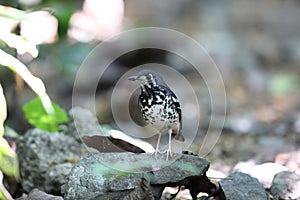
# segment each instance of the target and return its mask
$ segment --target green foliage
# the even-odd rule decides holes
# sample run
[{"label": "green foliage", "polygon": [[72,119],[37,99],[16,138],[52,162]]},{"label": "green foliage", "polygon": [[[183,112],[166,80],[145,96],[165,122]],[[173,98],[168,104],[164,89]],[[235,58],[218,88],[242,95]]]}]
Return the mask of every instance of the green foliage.
[{"label": "green foliage", "polygon": [[58,19],[59,25],[58,34],[60,38],[65,36],[67,33],[69,25],[69,21],[73,13],[76,12],[76,6],[74,6],[74,3],[76,2],[64,1],[46,1],[48,2],[44,2],[44,7],[48,7],[54,10],[52,14]]},{"label": "green foliage", "polygon": [[24,105],[23,109],[26,119],[34,126],[41,129],[52,132],[59,130],[57,124],[61,123],[69,121],[67,115],[57,104],[52,103],[48,95],[47,95],[45,87],[42,81],[38,78],[32,75],[29,71],[26,66],[17,59],[12,56],[1,50],[0,51],[0,65],[5,66],[15,72],[19,74],[38,96],[38,98]]},{"label": "green foliage", "polygon": [[19,174],[18,163],[16,154],[10,147],[7,141],[3,138],[4,132],[4,122],[6,118],[7,112],[6,106],[6,102],[1,85],[0,86],[0,169],[7,175],[16,177],[17,180],[19,180]]},{"label": "green foliage", "polygon": [[[53,132],[58,130],[58,124],[69,121],[68,120],[67,114],[56,104],[51,101],[47,93],[43,82],[38,78],[32,75],[26,66],[11,54],[15,55],[15,48],[19,54],[23,54],[26,52],[31,54],[33,58],[38,57],[38,50],[36,44],[20,35],[14,34],[12,28],[3,26],[0,31],[0,67],[6,67],[20,76],[31,88],[36,93],[37,98],[24,105],[23,109],[25,116],[30,123],[36,127],[48,131]],[[20,180],[17,154],[9,145],[7,141],[3,136],[10,132],[10,136],[15,135],[7,129],[4,130],[4,124],[7,114],[6,102],[1,85],[0,86],[0,199],[13,199],[2,183],[3,176],[2,172],[9,176],[14,176],[18,182]],[[21,10],[6,6],[0,5],[0,17],[8,18],[15,21],[15,24],[24,20],[28,20],[27,13]],[[13,53],[9,54],[9,53],[12,49]]]},{"label": "green foliage", "polygon": [[8,7],[0,5],[0,17],[3,17],[11,19],[17,21],[21,21],[26,19],[26,12],[21,10],[16,9],[11,7]]},{"label": "green foliage", "polygon": [[6,200],[6,199],[3,193],[1,191],[0,193],[0,199]]},{"label": "green foliage", "polygon": [[0,136],[1,138],[4,134],[4,122],[7,116],[7,109],[6,102],[3,92],[1,84],[0,86]]},{"label": "green foliage", "polygon": [[7,141],[2,137],[0,137],[0,169],[6,174],[14,177],[18,180],[20,179],[19,174],[18,161],[16,153],[11,149]]},{"label": "green foliage", "polygon": [[67,75],[73,75],[77,72],[79,65],[85,58],[92,50],[94,46],[89,44],[81,43],[73,43],[75,44],[67,45],[66,45],[57,52],[57,58],[58,58],[62,68],[64,74],[65,73]]},{"label": "green foliage", "polygon": [[23,111],[26,119],[34,126],[43,130],[49,131],[50,132],[54,132],[59,130],[58,124],[63,123],[68,121],[67,113],[63,110],[56,104],[52,102],[52,105],[54,109],[54,114],[48,114],[43,106],[41,99],[41,98],[38,97],[23,105]]},{"label": "green foliage", "polygon": [[3,200],[13,200],[12,196],[10,194],[5,187],[3,183],[3,174],[1,170],[0,172],[0,199]]}]

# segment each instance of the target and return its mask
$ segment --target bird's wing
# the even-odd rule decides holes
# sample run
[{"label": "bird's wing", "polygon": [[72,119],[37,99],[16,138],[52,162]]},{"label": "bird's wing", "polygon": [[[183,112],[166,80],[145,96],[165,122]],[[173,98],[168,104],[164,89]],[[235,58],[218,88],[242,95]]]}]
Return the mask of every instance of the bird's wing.
[{"label": "bird's wing", "polygon": [[[144,119],[143,114],[141,110],[142,109],[137,109],[136,113],[137,115],[138,120],[136,122],[137,124],[143,127],[147,126],[149,123]],[[138,101],[138,105],[140,108],[140,101]]]},{"label": "bird's wing", "polygon": [[148,124],[143,117],[142,111],[141,111],[139,107],[137,107],[137,102],[140,103],[139,100],[139,94],[140,90],[138,88],[132,95],[129,101],[129,113],[131,117],[131,118],[137,125],[141,126],[145,127],[144,126],[148,125]]},{"label": "bird's wing", "polygon": [[180,141],[184,141],[184,138],[182,134],[182,114],[180,106],[180,103],[177,97],[173,91],[172,90],[165,86],[160,86],[162,87],[169,93],[171,94],[173,98],[172,99],[174,103],[175,107],[176,110],[179,116],[179,129],[175,136],[174,137],[175,139]]},{"label": "bird's wing", "polygon": [[174,137],[176,140],[183,141],[185,140],[182,134],[182,115],[179,100],[178,102],[177,97],[175,103],[174,101],[176,108],[177,113],[178,111],[179,119],[179,130]]}]

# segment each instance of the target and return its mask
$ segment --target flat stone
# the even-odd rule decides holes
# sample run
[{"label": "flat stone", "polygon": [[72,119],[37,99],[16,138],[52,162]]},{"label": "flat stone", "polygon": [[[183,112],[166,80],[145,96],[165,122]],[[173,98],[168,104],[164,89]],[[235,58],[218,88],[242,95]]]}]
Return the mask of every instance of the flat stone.
[{"label": "flat stone", "polygon": [[146,180],[148,181],[157,200],[163,188],[159,186],[171,186],[184,185],[189,183],[189,177],[204,176],[209,166],[209,162],[202,158],[196,156],[180,154],[174,154],[171,160],[166,161],[164,155],[162,155],[156,159],[153,154],[135,154],[125,152],[127,153],[89,153],[83,156],[73,168],[67,183],[62,186],[62,193],[64,193],[64,199],[96,199],[100,197],[104,199],[114,199],[109,197],[114,193],[127,193],[137,188],[141,187],[141,181]]},{"label": "flat stone", "polygon": [[220,189],[222,194],[222,198],[220,199],[241,200],[247,200],[251,199],[260,200],[264,200],[268,199],[268,197],[265,190],[263,186],[257,179],[252,177],[247,174],[241,173],[242,172],[237,172],[232,174],[226,178],[219,181]]}]

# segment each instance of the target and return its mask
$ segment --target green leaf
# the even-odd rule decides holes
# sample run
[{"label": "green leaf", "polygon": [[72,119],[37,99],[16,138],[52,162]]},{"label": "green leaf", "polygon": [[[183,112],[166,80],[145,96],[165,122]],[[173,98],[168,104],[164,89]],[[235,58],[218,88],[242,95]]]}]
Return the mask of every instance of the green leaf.
[{"label": "green leaf", "polygon": [[3,17],[11,19],[17,21],[22,21],[26,19],[26,12],[21,10],[20,10],[10,7],[0,5],[0,16]]},{"label": "green leaf", "polygon": [[59,129],[58,125],[61,123],[67,122],[69,120],[65,111],[62,109],[56,104],[52,102],[52,106],[54,107],[54,114],[50,115],[46,112],[39,97],[38,97],[23,105],[23,110],[25,117],[28,121],[31,124],[37,128],[47,131],[52,132],[58,131]]},{"label": "green leaf", "polygon": [[10,194],[5,187],[3,183],[3,179],[4,177],[2,172],[0,169],[0,199],[3,200],[13,200],[12,196]]},{"label": "green leaf", "polygon": [[6,101],[4,96],[3,91],[1,84],[0,85],[0,136],[3,136],[4,134],[4,123],[6,119],[7,115],[7,110]]},{"label": "green leaf", "polygon": [[0,137],[0,169],[6,174],[10,176],[14,176],[18,181],[20,179],[19,174],[18,161],[16,153],[11,149],[7,141],[2,137]]},{"label": "green leaf", "polygon": [[44,1],[43,7],[50,8],[53,10],[53,13],[52,13],[57,19],[59,23],[59,27],[58,31],[59,37],[60,38],[64,37],[69,29],[69,21],[71,17],[76,11],[76,7],[72,1]]},{"label": "green leaf", "polygon": [[4,195],[2,191],[0,193],[0,199],[7,200],[7,199]]}]

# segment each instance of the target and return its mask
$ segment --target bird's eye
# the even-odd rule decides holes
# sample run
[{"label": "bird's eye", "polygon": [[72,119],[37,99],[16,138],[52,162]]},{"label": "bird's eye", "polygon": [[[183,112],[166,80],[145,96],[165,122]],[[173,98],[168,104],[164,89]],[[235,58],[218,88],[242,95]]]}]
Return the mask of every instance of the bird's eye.
[{"label": "bird's eye", "polygon": [[147,76],[148,80],[152,80],[153,79],[153,75],[152,74],[148,74],[148,78]]}]

